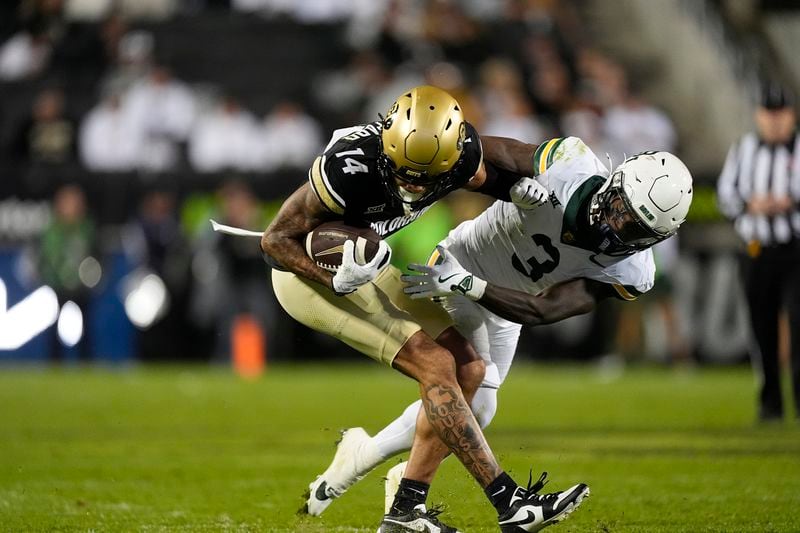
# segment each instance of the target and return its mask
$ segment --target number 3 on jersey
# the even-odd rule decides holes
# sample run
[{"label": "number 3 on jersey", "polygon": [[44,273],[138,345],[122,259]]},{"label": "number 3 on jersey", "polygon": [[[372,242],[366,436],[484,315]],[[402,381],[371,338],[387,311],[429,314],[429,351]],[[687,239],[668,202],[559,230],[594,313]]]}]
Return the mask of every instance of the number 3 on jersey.
[{"label": "number 3 on jersey", "polygon": [[[350,157],[346,157],[344,161],[346,163],[342,170],[347,174],[354,174],[358,172],[368,172],[368,168],[366,164],[360,162]],[[359,148],[358,149],[343,151],[336,154],[339,158],[351,155],[364,155],[363,149]]]},{"label": "number 3 on jersey", "polygon": [[531,236],[535,244],[543,250],[543,252],[549,256],[549,258],[541,262],[535,257],[528,258],[526,262],[530,270],[526,269],[519,257],[514,253],[511,259],[513,267],[521,273],[531,279],[535,284],[544,274],[552,272],[558,265],[560,260],[560,252],[552,243],[551,239],[547,235],[541,234],[536,234]]}]

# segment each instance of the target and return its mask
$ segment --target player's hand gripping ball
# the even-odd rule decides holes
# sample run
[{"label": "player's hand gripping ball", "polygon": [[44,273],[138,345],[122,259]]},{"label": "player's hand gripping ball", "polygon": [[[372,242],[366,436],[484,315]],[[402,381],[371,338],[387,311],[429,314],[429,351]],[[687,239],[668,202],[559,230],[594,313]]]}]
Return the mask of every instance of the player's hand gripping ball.
[{"label": "player's hand gripping ball", "polygon": [[391,249],[373,229],[366,227],[355,227],[336,221],[322,224],[310,232],[305,238],[305,246],[308,256],[313,259],[318,266],[335,274],[333,281],[334,290],[338,294],[345,294],[355,291],[359,286],[372,280],[388,264],[391,257]]}]

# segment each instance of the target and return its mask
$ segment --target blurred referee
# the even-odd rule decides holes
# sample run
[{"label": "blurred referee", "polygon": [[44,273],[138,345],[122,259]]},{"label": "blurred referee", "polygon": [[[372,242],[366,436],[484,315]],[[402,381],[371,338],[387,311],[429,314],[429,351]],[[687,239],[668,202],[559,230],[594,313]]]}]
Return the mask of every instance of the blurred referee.
[{"label": "blurred referee", "polygon": [[763,85],[755,115],[756,131],[745,135],[731,147],[718,182],[718,199],[721,211],[735,222],[735,228],[747,246],[742,272],[750,313],[750,321],[755,342],[751,356],[754,367],[761,378],[758,416],[761,421],[780,420],[783,416],[778,353],[778,333],[779,311],[783,305],[788,311],[791,341],[791,370],[796,416],[800,413],[800,138],[797,131],[797,119],[793,96],[787,87],[769,81]]}]

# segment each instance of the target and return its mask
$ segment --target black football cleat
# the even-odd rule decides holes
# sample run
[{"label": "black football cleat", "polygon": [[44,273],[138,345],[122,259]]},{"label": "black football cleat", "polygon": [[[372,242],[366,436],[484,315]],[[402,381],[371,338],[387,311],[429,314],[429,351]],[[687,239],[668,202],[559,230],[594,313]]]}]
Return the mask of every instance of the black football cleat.
[{"label": "black football cleat", "polygon": [[536,532],[548,526],[563,520],[580,505],[583,499],[589,496],[590,492],[589,487],[582,483],[560,492],[545,494],[537,494],[545,486],[547,473],[544,472],[535,484],[531,485],[531,477],[526,488],[518,487],[512,499],[510,508],[498,517],[500,529],[504,533]]},{"label": "black football cleat", "polygon": [[391,514],[386,514],[383,519],[376,533],[399,533],[412,532],[435,533],[460,533],[457,529],[440,522],[437,517],[442,511],[438,509],[426,510],[425,505],[421,504],[408,513],[399,515]]}]

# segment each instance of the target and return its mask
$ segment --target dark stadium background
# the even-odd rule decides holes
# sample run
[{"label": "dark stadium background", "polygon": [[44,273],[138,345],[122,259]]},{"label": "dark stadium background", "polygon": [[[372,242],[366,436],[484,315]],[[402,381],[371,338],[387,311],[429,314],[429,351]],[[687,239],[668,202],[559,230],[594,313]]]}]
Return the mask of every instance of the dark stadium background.
[{"label": "dark stadium background", "polygon": [[[256,126],[290,108],[316,124],[316,141],[283,135],[284,150],[310,141],[321,147],[334,129],[369,120],[409,83],[441,84],[459,98],[478,130],[505,131],[502,113],[513,107],[520,125],[509,131],[543,135],[530,143],[595,127],[568,125],[565,116],[578,109],[589,122],[601,120],[615,97],[602,94],[615,84],[596,69],[621,73],[634,96],[665,113],[675,128],[674,148],[694,172],[697,188],[689,221],[681,231],[679,252],[652,294],[630,307],[607,303],[589,317],[524,333],[519,359],[592,359],[611,354],[618,358],[683,363],[738,363],[746,360],[747,327],[735,268],[740,245],[730,226],[715,209],[714,187],[727,145],[748,127],[757,78],[766,75],[797,81],[797,55],[787,54],[785,20],[798,20],[794,2],[673,2],[527,1],[299,2],[199,0],[121,1],[22,0],[3,3],[0,13],[0,44],[22,37],[34,50],[46,50],[36,64],[11,66],[0,82],[0,278],[9,310],[48,283],[43,266],[42,237],[50,222],[54,196],[64,185],[77,185],[86,197],[86,215],[94,227],[79,286],[56,288],[61,308],[67,299],[78,302],[85,323],[76,347],[54,347],[57,324],[52,295],[39,292],[40,306],[30,313],[5,316],[1,361],[229,361],[233,336],[246,346],[263,341],[269,360],[337,359],[356,356],[341,344],[302,329],[277,308],[254,241],[213,240],[207,218],[226,219],[226,210],[253,209],[249,229],[263,229],[282,199],[304,180],[310,156],[277,160],[268,140],[260,147],[267,162],[195,164],[190,156],[193,132],[199,121],[223,99],[249,113]],[[195,111],[184,131],[158,130],[159,118],[148,117],[151,141],[167,146],[166,162],[142,153],[112,171],[86,160],[81,133],[92,110],[112,94],[121,98],[158,67],[194,97]],[[398,265],[421,259],[454,223],[481,210],[472,199],[457,196],[393,241]],[[43,92],[64,99],[55,134],[36,146],[37,125],[31,114]],[[74,312],[62,323],[70,344],[76,338]],[[131,305],[144,315],[136,327],[124,302],[138,295]],[[683,24],[659,33],[656,19]],[[628,153],[623,141],[615,141],[613,152]],[[500,72],[489,86],[490,66]],[[510,94],[514,104],[497,103]]]},{"label": "dark stadium background", "polygon": [[[696,179],[693,206],[678,239],[656,252],[660,270],[654,290],[634,303],[607,302],[591,315],[523,332],[515,364],[499,393],[499,410],[485,434],[504,469],[519,481],[549,471],[547,492],[585,481],[593,494],[556,532],[800,532],[800,425],[789,401],[785,420],[758,421],[757,380],[748,362],[748,320],[737,269],[744,246],[716,206],[715,185],[731,142],[750,129],[760,79],[777,79],[800,94],[800,2],[796,0],[9,0],[0,2],[0,531],[246,531],[322,533],[375,531],[383,513],[385,473],[401,456],[377,468],[319,517],[300,516],[301,494],[331,460],[339,429],[359,425],[372,435],[420,395],[413,381],[298,325],[277,306],[256,240],[214,235],[208,219],[256,230],[264,229],[286,195],[304,181],[310,162],[335,129],[376,119],[402,91],[421,83],[437,84],[455,95],[480,134],[506,135],[535,143],[557,136],[577,135],[614,164],[644,148],[671,149],[684,160]],[[432,487],[429,504],[445,503],[444,521],[471,533],[497,530],[497,517],[482,492],[457,461],[448,458]],[[487,203],[477,195],[454,194],[391,239],[396,265],[420,261],[457,222],[477,215]],[[788,328],[783,328],[782,353],[788,352]]]}]

